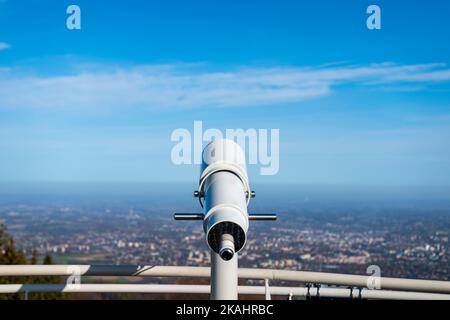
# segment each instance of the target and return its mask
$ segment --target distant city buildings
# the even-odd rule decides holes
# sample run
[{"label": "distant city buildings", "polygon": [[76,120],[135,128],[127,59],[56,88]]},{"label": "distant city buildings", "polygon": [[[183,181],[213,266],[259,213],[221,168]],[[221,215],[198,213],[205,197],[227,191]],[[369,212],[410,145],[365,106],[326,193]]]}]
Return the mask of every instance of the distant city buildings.
[{"label": "distant city buildings", "polygon": [[[312,213],[305,210],[301,214],[294,208],[283,208],[276,223],[264,224],[252,223],[246,247],[240,254],[239,263],[240,267],[256,267],[319,271],[327,271],[365,274],[367,266],[374,264],[379,265],[383,276],[388,276],[450,280],[449,238],[450,214],[416,211],[396,213],[381,210],[377,211],[351,209],[333,211],[316,209]],[[30,255],[34,248],[41,254],[50,253],[59,263],[97,263],[206,266],[210,264],[210,256],[200,223],[180,223],[172,220],[170,208],[148,208],[144,206],[130,208],[127,204],[110,206],[66,204],[62,205],[0,204],[0,220],[6,224],[21,248]]]}]

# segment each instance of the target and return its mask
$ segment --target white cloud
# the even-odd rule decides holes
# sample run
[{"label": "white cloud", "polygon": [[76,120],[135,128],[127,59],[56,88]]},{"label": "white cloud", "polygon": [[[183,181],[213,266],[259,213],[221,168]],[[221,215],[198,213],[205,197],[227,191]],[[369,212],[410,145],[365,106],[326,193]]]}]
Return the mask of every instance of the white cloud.
[{"label": "white cloud", "polygon": [[0,51],[3,50],[5,50],[11,48],[11,45],[7,43],[3,42],[0,42]]},{"label": "white cloud", "polygon": [[322,67],[263,67],[243,68],[221,71],[212,71],[201,65],[147,65],[123,68],[95,65],[83,70],[62,75],[53,75],[25,74],[18,69],[0,69],[0,107],[67,108],[128,108],[132,107],[163,108],[230,107],[264,105],[272,105],[302,101],[306,99],[318,98],[332,93],[343,85],[362,86],[373,88],[407,88],[414,84],[420,85],[423,90],[436,83],[450,81],[450,71],[445,64],[429,64],[401,65],[390,63],[364,65],[334,65]]}]

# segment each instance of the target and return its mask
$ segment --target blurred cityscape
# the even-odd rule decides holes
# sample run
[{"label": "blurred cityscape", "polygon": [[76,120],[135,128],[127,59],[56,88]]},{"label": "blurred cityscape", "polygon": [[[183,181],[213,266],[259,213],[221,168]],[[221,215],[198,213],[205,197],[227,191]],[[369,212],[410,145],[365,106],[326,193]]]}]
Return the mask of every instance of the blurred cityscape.
[{"label": "blurred cityscape", "polygon": [[[258,207],[258,212],[273,212],[272,207],[278,207],[278,222],[251,222],[247,245],[240,254],[239,263],[240,267],[255,267],[365,274],[368,266],[377,265],[381,268],[382,276],[450,280],[449,238],[450,228],[450,210],[431,206],[425,208],[412,206],[400,207],[356,205],[323,206],[307,204],[303,202],[285,202],[279,206],[273,205],[266,211],[264,206]],[[3,199],[0,203],[0,222],[5,224],[21,249],[29,256],[34,248],[41,256],[49,252],[58,263],[101,264],[178,265],[209,266],[209,251],[205,242],[201,222],[178,222],[173,220],[172,215],[176,210],[183,211],[182,205],[161,200],[147,203],[116,199],[109,201],[83,201],[71,199],[54,201],[47,200],[33,201]]]}]

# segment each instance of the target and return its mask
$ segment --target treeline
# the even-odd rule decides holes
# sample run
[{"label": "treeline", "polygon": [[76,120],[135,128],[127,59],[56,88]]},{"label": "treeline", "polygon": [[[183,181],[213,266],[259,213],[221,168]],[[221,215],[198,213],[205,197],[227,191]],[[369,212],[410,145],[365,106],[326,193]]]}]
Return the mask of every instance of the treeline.
[{"label": "treeline", "polygon": [[[23,252],[17,249],[14,238],[7,232],[7,228],[4,224],[0,224],[0,265],[7,265],[30,264],[32,265],[41,263],[44,264],[53,264],[52,257],[47,254],[41,261],[38,256],[36,251],[34,250],[31,257],[27,258]],[[55,276],[33,276],[29,277],[23,276],[6,277],[0,276],[0,284],[56,284],[62,281],[61,277]],[[44,300],[55,299],[64,299],[66,295],[57,293],[29,293],[28,298],[31,299],[40,299]],[[4,294],[0,293],[0,299],[24,299],[24,293]]]}]

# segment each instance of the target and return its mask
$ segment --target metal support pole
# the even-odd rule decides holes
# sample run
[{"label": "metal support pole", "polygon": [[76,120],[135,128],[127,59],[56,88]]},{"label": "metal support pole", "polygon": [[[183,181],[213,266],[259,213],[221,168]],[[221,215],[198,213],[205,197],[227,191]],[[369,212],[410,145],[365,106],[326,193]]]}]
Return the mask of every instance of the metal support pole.
[{"label": "metal support pole", "polygon": [[271,296],[269,286],[269,279],[265,279],[264,282],[265,280],[265,300],[271,300]]},{"label": "metal support pole", "polygon": [[238,254],[236,253],[231,260],[226,261],[221,258],[219,254],[218,254],[211,250],[211,300],[238,300]]}]

